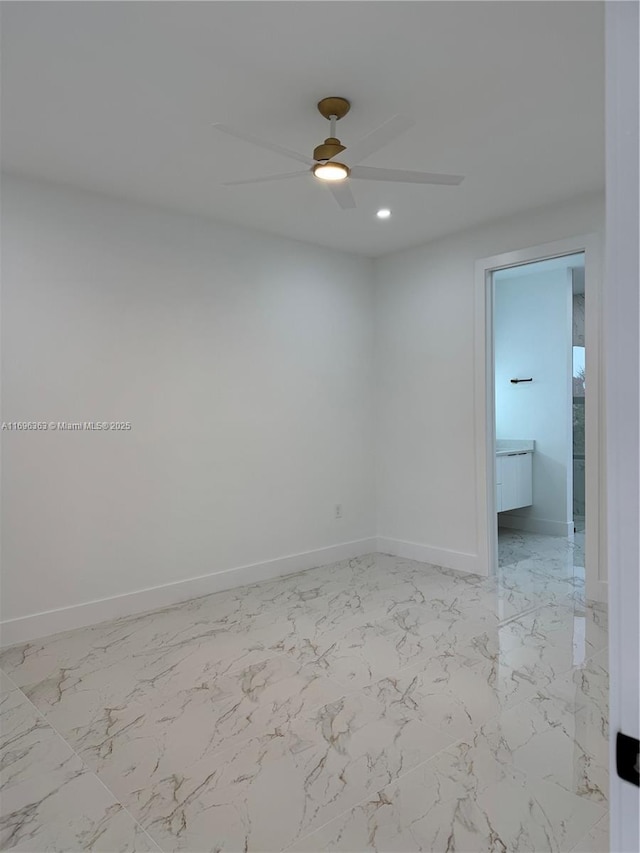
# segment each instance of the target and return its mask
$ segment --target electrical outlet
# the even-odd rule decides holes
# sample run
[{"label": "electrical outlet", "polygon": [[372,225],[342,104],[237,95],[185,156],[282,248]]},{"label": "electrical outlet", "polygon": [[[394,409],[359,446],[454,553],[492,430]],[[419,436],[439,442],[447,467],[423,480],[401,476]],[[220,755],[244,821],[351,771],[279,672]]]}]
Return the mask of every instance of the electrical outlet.
[{"label": "electrical outlet", "polygon": [[343,513],[342,504],[336,504],[335,507],[335,518],[337,519],[341,519],[343,515]]}]

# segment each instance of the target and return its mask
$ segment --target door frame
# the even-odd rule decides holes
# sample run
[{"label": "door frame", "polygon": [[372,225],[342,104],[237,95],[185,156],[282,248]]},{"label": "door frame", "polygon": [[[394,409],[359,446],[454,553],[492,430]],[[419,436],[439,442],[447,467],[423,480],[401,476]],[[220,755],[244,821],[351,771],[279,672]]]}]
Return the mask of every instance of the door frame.
[{"label": "door frame", "polygon": [[639,93],[640,67],[639,54],[640,18],[638,2],[606,2],[605,8],[606,134],[606,284],[603,295],[607,406],[606,433],[609,568],[610,573],[609,632],[610,703],[609,708],[610,787],[610,850],[620,853],[636,853],[640,847],[640,790],[618,776],[616,770],[616,736],[618,732],[640,739],[640,541],[639,532],[640,500],[640,392],[638,380],[640,323],[638,290],[640,275],[638,236],[640,225],[639,172],[640,136]]},{"label": "door frame", "polygon": [[586,594],[588,599],[605,602],[607,598],[605,536],[605,501],[600,486],[603,481],[602,400],[601,335],[602,253],[600,237],[596,234],[586,234],[500,254],[477,260],[475,266],[475,332],[476,446],[478,450],[476,458],[478,554],[485,574],[493,574],[497,565],[497,533],[495,464],[494,298],[491,273],[498,270],[583,252],[585,256],[585,365],[587,391],[585,405],[585,479],[586,525],[585,550]]}]

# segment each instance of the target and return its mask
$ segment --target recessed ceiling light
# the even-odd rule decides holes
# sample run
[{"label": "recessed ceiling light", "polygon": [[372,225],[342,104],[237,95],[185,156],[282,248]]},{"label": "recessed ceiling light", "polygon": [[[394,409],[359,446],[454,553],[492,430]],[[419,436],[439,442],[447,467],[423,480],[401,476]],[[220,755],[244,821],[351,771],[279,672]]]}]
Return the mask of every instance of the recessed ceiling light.
[{"label": "recessed ceiling light", "polygon": [[335,182],[345,180],[349,175],[349,168],[341,163],[333,162],[315,164],[313,171],[314,176],[322,180]]},{"label": "recessed ceiling light", "polygon": [[388,219],[391,215],[391,211],[386,208],[382,208],[384,209],[379,209],[376,214],[376,216],[380,219]]}]

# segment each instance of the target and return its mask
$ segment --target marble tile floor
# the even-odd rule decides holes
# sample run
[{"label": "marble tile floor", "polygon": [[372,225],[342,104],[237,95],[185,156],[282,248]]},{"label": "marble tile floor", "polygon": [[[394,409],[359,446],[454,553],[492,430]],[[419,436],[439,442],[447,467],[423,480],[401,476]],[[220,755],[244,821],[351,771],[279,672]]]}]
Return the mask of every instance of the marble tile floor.
[{"label": "marble tile floor", "polygon": [[479,853],[483,851],[607,851],[608,684],[606,611],[584,601],[584,573],[570,541],[501,530],[497,576],[484,579],[378,553],[248,587],[208,596],[166,609],[53,636],[0,652],[0,754],[1,758],[0,849],[27,851],[404,851]]}]

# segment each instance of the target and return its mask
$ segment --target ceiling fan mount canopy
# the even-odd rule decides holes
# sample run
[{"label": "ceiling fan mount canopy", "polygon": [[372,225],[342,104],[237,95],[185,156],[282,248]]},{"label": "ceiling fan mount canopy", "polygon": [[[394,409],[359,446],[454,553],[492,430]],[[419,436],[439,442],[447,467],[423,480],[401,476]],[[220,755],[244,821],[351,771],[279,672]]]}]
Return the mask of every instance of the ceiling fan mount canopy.
[{"label": "ceiling fan mount canopy", "polygon": [[349,101],[345,98],[332,96],[324,98],[318,102],[317,107],[322,116],[329,121],[333,116],[338,120],[344,117],[350,110],[351,106]]}]

